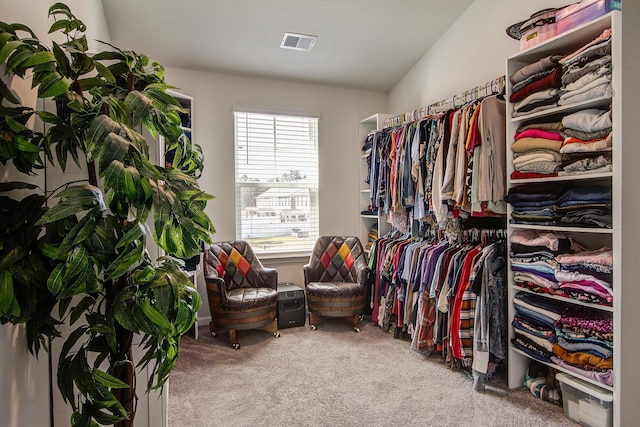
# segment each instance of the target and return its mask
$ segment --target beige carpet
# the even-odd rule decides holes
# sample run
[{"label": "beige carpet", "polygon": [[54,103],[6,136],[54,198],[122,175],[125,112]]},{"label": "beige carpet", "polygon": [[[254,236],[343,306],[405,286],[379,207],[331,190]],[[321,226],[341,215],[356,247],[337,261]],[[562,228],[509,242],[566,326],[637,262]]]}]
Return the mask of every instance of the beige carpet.
[{"label": "beige carpet", "polygon": [[246,331],[240,334],[241,350],[233,350],[228,343],[228,336],[224,334],[215,339],[209,336],[207,327],[200,327],[200,340],[183,337],[180,356],[169,382],[169,426],[207,427],[212,426],[512,426],[577,426],[564,416],[561,407],[535,399],[528,390],[508,391],[497,377],[480,393],[473,391],[471,378],[462,371],[454,372],[446,368],[439,354],[426,358],[409,349],[409,341],[395,339],[370,322],[365,324],[358,335],[346,323],[336,318],[320,323],[317,332],[304,327],[283,329],[279,339],[264,331]]}]

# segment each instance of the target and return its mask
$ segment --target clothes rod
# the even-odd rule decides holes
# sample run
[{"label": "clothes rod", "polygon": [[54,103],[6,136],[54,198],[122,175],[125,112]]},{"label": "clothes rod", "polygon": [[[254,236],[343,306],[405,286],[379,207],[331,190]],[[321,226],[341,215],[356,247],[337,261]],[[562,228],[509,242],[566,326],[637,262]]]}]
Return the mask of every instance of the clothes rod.
[{"label": "clothes rod", "polygon": [[452,109],[458,108],[470,102],[481,99],[487,96],[503,92],[506,84],[506,77],[503,75],[471,89],[448,98],[443,99],[435,103],[395,116],[391,117],[385,121],[385,127],[396,127],[401,126],[406,123],[411,122]]}]

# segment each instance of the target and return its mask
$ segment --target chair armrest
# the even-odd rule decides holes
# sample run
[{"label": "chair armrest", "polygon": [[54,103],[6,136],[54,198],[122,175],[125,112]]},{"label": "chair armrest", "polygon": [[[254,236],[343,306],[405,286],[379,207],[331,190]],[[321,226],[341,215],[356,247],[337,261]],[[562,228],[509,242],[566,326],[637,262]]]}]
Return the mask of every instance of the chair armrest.
[{"label": "chair armrest", "polygon": [[313,269],[311,264],[307,264],[303,266],[304,280],[305,288],[308,283],[309,283],[313,281]]},{"label": "chair armrest", "polygon": [[[204,276],[205,280],[214,280],[221,279],[217,271],[213,268],[206,268],[204,272]],[[208,275],[207,273],[208,270]]]},{"label": "chair armrest", "polygon": [[277,290],[278,274],[276,268],[271,268],[263,267],[259,273],[259,281],[260,287],[269,287]]},{"label": "chair armrest", "polygon": [[357,267],[356,271],[356,275],[357,283],[361,284],[362,285],[366,285],[369,274],[369,270],[368,265],[364,264],[362,265]]},{"label": "chair armrest", "polygon": [[[220,302],[223,307],[227,301],[227,295],[228,293],[224,279],[218,276],[217,273],[215,273],[205,276],[205,280],[206,284],[210,283],[216,285],[218,292],[220,296]],[[207,288],[208,290],[208,285]]]}]

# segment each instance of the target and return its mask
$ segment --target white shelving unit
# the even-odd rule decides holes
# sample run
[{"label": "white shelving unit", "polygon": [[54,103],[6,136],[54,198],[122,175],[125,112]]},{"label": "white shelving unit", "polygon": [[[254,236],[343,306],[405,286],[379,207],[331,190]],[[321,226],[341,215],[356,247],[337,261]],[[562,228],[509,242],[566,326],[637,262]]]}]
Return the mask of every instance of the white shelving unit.
[{"label": "white shelving unit", "polygon": [[[391,225],[387,222],[382,212],[378,211],[378,215],[372,215],[360,214],[359,239],[366,248],[369,232],[375,223],[378,227],[378,235],[381,236],[387,233],[391,229]],[[376,131],[384,129],[384,122],[392,115],[378,113],[359,121],[359,132],[358,151],[362,148],[368,135]],[[367,161],[367,155],[360,151],[361,157],[359,164],[359,186],[360,190],[359,199],[360,212],[367,210],[370,206],[370,188],[366,181],[367,176],[369,172]]]},{"label": "white shelving unit", "polygon": [[[166,92],[175,98],[186,112],[180,115],[181,121],[181,129],[190,140],[194,143],[193,128],[193,97],[171,90],[167,90]],[[159,136],[158,164],[165,165],[165,160],[166,146],[163,138]],[[198,290],[198,273],[200,262],[194,271],[189,271],[189,275],[195,289]],[[197,321],[192,329],[194,337],[197,341],[198,337],[198,324]]]},{"label": "white shelving unit", "polygon": [[[553,364],[553,368],[613,392],[614,398],[614,420],[620,420],[620,406],[618,402],[621,397],[621,374],[620,370],[622,354],[620,350],[621,336],[622,281],[621,248],[622,231],[621,226],[622,137],[622,101],[621,12],[615,11],[604,16],[566,32],[538,45],[507,58],[507,77],[524,66],[535,62],[541,58],[550,55],[565,55],[571,53],[597,37],[607,28],[612,28],[612,80],[613,98],[603,97],[580,103],[560,107],[512,119],[513,104],[508,102],[507,113],[507,168],[509,188],[522,185],[541,183],[548,183],[586,185],[607,185],[612,187],[613,209],[613,224],[612,229],[508,224],[509,235],[517,229],[532,229],[550,231],[561,231],[593,249],[606,246],[613,249],[613,306],[609,307],[586,303],[562,297],[542,295],[552,299],[610,313],[614,323],[614,386],[610,387]],[[613,121],[613,173],[588,174],[560,177],[511,180],[510,176],[513,171],[512,154],[510,148],[515,132],[522,124],[534,121],[547,119],[554,120],[573,112],[589,108],[608,109],[611,105]],[[510,346],[508,370],[510,388],[521,387],[530,358],[527,354]],[[515,311],[512,301],[516,293],[528,291],[514,285],[511,272],[509,267],[509,321],[513,319]],[[511,93],[511,86],[508,81],[507,90],[507,98]],[[510,218],[513,208],[509,206],[508,214]],[[510,328],[510,339],[515,335]],[[628,144],[636,141],[624,141]]]}]

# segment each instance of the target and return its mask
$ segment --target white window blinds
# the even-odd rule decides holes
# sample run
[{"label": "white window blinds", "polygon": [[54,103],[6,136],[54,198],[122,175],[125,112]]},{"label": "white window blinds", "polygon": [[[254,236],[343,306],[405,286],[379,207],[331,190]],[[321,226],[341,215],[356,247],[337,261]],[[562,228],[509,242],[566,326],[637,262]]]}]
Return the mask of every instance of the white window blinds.
[{"label": "white window blinds", "polygon": [[242,112],[235,112],[235,174],[236,196],[236,238],[247,240],[257,253],[288,254],[311,251],[318,236],[318,118]]}]

